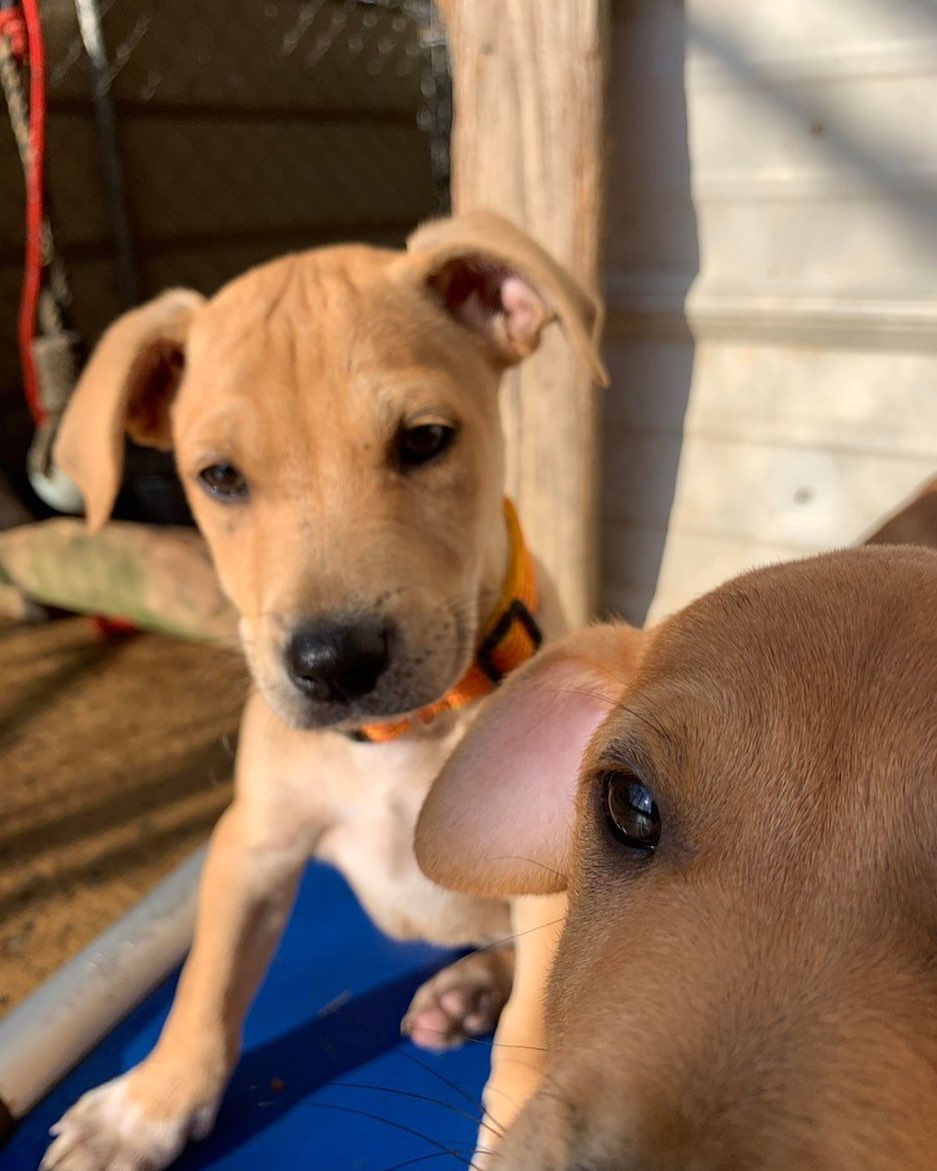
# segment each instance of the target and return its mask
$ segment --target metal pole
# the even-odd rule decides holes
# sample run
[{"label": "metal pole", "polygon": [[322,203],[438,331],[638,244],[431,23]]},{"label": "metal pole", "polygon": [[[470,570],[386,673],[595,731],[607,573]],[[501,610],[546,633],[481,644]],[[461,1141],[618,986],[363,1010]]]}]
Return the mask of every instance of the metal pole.
[{"label": "metal pole", "polygon": [[126,213],[126,195],[119,155],[113,106],[110,93],[111,81],[100,13],[97,0],[75,0],[75,4],[80,33],[90,66],[93,97],[101,152],[101,159],[112,230],[114,234],[119,292],[124,308],[130,308],[136,305],[138,298],[138,288],[131,233]]},{"label": "metal pole", "polygon": [[145,898],[0,1021],[0,1116],[12,1122],[21,1118],[178,965],[189,947],[194,929],[198,881],[207,847],[202,847]]}]

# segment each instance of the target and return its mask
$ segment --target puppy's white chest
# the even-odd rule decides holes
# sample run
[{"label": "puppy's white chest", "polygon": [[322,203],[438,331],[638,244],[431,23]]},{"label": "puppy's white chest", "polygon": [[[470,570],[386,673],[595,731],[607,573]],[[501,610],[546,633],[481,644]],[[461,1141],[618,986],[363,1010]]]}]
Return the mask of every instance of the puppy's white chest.
[{"label": "puppy's white chest", "polygon": [[371,785],[357,786],[354,798],[341,809],[338,818],[323,832],[317,844],[316,855],[337,867],[344,874],[367,912],[383,931],[398,938],[418,938],[450,945],[474,944],[504,937],[510,931],[506,909],[501,902],[455,894],[437,886],[421,874],[413,853],[413,831],[429,783],[387,783],[391,778],[382,778]]}]

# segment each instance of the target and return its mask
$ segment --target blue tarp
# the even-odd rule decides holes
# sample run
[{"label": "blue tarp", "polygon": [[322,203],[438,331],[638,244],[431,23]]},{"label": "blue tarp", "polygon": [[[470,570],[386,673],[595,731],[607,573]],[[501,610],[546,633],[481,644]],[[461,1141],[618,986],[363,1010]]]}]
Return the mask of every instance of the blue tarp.
[{"label": "blue tarp", "polygon": [[[191,1145],[176,1165],[178,1170],[271,1171],[309,1167],[310,1171],[395,1171],[399,1168],[456,1168],[468,1165],[478,1121],[480,1093],[489,1065],[490,1043],[476,1041],[451,1054],[431,1055],[400,1039],[399,1024],[413,992],[427,976],[454,957],[450,953],[422,944],[398,944],[381,935],[367,919],[340,875],[315,864],[306,874],[288,931],[247,1023],[243,1055],[209,1140]],[[0,1153],[1,1171],[34,1171],[48,1142],[47,1129],[81,1093],[131,1067],[151,1049],[170,1004],[176,978],[160,987],[32,1111]]]}]

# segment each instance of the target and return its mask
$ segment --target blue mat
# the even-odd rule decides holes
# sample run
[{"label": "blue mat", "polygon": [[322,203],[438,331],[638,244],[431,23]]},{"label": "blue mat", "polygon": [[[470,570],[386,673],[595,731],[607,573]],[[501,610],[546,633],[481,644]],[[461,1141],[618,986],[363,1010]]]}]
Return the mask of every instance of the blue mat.
[{"label": "blue mat", "polygon": [[[452,953],[425,945],[392,943],[370,924],[344,881],[333,871],[314,864],[307,873],[286,936],[247,1023],[244,1052],[210,1138],[190,1146],[176,1165],[179,1170],[275,1171],[279,1168],[309,1167],[310,1171],[394,1171],[403,1167],[464,1168],[470,1158],[480,1110],[478,1105],[490,1058],[488,1042],[474,1042],[453,1053],[433,1056],[401,1040],[398,1025],[413,992],[428,975],[452,959]],[[150,1050],[170,1004],[176,978],[159,988],[24,1119],[0,1155],[1,1171],[34,1171],[48,1142],[48,1128],[81,1093],[131,1067]]]}]

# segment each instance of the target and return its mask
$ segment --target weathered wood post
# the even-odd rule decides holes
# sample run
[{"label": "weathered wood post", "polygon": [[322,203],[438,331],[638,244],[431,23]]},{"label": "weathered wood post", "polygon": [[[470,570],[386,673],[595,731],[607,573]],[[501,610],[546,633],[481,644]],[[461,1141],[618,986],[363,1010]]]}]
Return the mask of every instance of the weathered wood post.
[{"label": "weathered wood post", "polygon": [[[486,206],[507,215],[546,245],[588,288],[600,287],[600,248],[604,185],[604,97],[610,0],[437,0],[448,30],[454,101],[452,201],[455,212]],[[557,330],[552,330],[538,354],[505,380],[502,411],[508,442],[508,490],[517,501],[529,541],[556,580],[568,618],[578,623],[592,616],[596,600],[598,556],[598,391]]]}]

